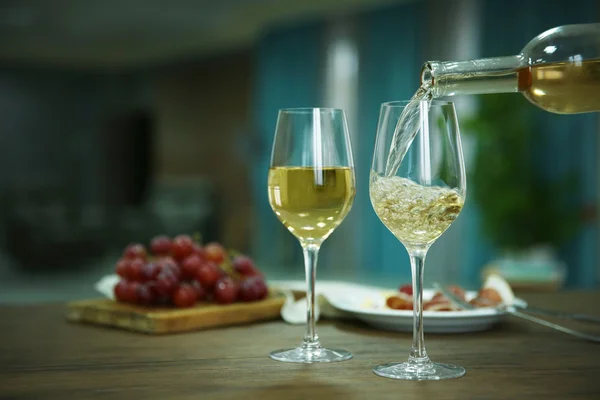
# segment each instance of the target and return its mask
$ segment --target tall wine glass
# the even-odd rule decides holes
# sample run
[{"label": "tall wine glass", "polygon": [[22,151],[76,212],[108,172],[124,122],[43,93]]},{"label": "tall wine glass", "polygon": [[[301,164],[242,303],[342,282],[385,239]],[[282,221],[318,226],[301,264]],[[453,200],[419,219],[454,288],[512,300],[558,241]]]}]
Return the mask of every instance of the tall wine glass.
[{"label": "tall wine glass", "polygon": [[326,349],[321,346],[315,328],[315,284],[318,253],[321,245],[343,220],[350,210],[355,194],[355,182],[352,153],[346,118],[343,110],[324,108],[297,108],[279,110],[268,178],[268,192],[270,204],[278,218],[299,241],[304,254],[307,289],[307,327],[303,342],[299,347],[274,351],[270,354],[271,358],[279,361],[300,363],[331,362],[349,360],[353,356],[347,351]]},{"label": "tall wine glass", "polygon": [[[390,378],[412,380],[437,380],[461,377],[465,374],[465,369],[454,365],[435,363],[430,360],[424,346],[422,303],[424,262],[428,249],[456,219],[463,207],[466,191],[465,169],[457,119],[453,102],[435,101],[392,102],[383,104],[381,108],[370,181],[370,197],[374,210],[383,223],[405,247],[409,255],[411,265],[414,300],[413,346],[407,361],[382,365],[374,367],[375,374]],[[405,114],[411,114],[419,119],[416,124],[398,124],[401,114],[408,108]],[[390,150],[395,130],[396,134],[395,147],[406,149],[402,155]],[[393,168],[386,167],[393,157],[401,157],[402,161]]]}]

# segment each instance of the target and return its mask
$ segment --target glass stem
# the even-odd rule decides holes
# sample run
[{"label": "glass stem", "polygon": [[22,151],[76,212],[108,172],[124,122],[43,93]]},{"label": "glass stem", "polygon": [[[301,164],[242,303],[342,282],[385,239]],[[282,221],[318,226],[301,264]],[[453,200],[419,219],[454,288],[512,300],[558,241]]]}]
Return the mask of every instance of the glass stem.
[{"label": "glass stem", "polygon": [[307,325],[303,343],[303,348],[316,348],[320,347],[319,339],[315,327],[315,291],[316,271],[319,248],[320,245],[310,244],[303,246],[307,289],[306,293],[307,305]]},{"label": "glass stem", "polygon": [[427,355],[424,342],[423,319],[423,278],[424,266],[427,250],[415,250],[409,252],[412,275],[413,299],[413,343],[409,358],[409,362],[421,364],[429,362],[429,358]]}]

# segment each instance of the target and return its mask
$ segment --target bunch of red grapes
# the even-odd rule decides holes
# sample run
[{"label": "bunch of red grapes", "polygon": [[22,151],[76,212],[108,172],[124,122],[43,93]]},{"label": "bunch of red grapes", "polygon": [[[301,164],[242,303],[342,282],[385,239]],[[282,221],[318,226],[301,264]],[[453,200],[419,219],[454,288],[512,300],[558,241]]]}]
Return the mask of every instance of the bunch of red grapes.
[{"label": "bunch of red grapes", "polygon": [[201,246],[188,235],[180,235],[171,240],[168,236],[157,236],[152,239],[150,245],[150,255],[142,244],[131,244],[127,246],[122,257],[116,264],[116,272],[121,278],[114,290],[116,299],[122,302],[147,306],[175,306],[181,308],[191,307],[200,301],[213,301],[220,304],[229,304],[237,301],[246,302],[258,301],[268,296],[268,289],[263,276],[249,257],[242,255],[237,255],[230,258],[223,246],[215,242]]}]

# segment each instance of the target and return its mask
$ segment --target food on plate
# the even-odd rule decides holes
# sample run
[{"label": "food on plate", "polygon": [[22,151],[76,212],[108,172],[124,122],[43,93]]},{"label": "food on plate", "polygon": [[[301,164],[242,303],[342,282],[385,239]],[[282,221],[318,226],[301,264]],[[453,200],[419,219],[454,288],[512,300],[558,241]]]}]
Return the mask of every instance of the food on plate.
[{"label": "food on plate", "polygon": [[173,306],[179,308],[193,307],[197,302],[210,301],[220,304],[230,304],[236,302],[250,302],[262,300],[268,296],[268,289],[263,275],[250,257],[238,253],[231,257],[222,244],[213,242],[203,246],[187,235],[179,235],[172,239],[162,234],[152,239],[148,251],[144,245],[137,243],[129,244],[124,251],[122,258],[116,262],[115,271],[120,278],[114,289],[116,301],[145,306]]},{"label": "food on plate", "polygon": [[401,293],[403,293],[409,296],[412,296],[413,294],[413,289],[411,284],[407,284],[400,286],[399,291]]},{"label": "food on plate", "polygon": [[[405,284],[400,287],[397,293],[391,295],[386,298],[386,306],[391,309],[398,310],[413,310],[413,292],[411,284]],[[469,303],[479,308],[488,307],[494,307],[504,302],[500,291],[490,285],[486,284],[478,293],[476,297],[470,300]],[[431,299],[423,301],[423,310],[430,311],[460,311],[444,294],[437,291]],[[449,291],[460,298],[466,301],[466,293],[464,289],[455,285],[447,287]]]},{"label": "food on plate", "polygon": [[413,310],[413,300],[412,295],[408,295],[401,291],[398,295],[390,296],[386,299],[386,304],[389,308],[397,310]]},{"label": "food on plate", "polygon": [[502,303],[502,298],[497,290],[491,288],[487,288],[483,287],[478,293],[477,297],[468,302],[477,307],[496,306]]}]

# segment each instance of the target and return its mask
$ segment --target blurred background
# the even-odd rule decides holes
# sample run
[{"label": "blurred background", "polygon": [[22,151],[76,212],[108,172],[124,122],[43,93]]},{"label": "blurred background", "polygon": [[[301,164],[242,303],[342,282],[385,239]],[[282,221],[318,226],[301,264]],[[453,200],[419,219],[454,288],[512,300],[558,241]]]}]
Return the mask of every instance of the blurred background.
[{"label": "blurred background", "polygon": [[[352,212],[322,247],[318,277],[394,287],[411,279],[406,251],[378,220],[369,202],[367,186],[380,102],[410,98],[419,85],[420,67],[425,60],[454,60],[517,54],[535,35],[558,25],[600,21],[600,0],[217,0],[52,0],[0,0],[0,302],[39,302],[94,296],[93,282],[111,272],[122,248],[131,241],[147,242],[155,234],[200,233],[205,241],[216,240],[251,255],[271,279],[303,279],[301,247],[275,217],[267,201],[266,177],[278,108],[321,105],[346,109],[352,134],[358,189]],[[599,201],[599,115],[558,116],[540,111],[517,94],[456,98],[470,180],[466,207],[456,223],[434,245],[428,257],[426,280],[456,283],[475,289],[489,270],[501,271],[516,286],[539,290],[596,287],[600,274],[597,208]]]}]

